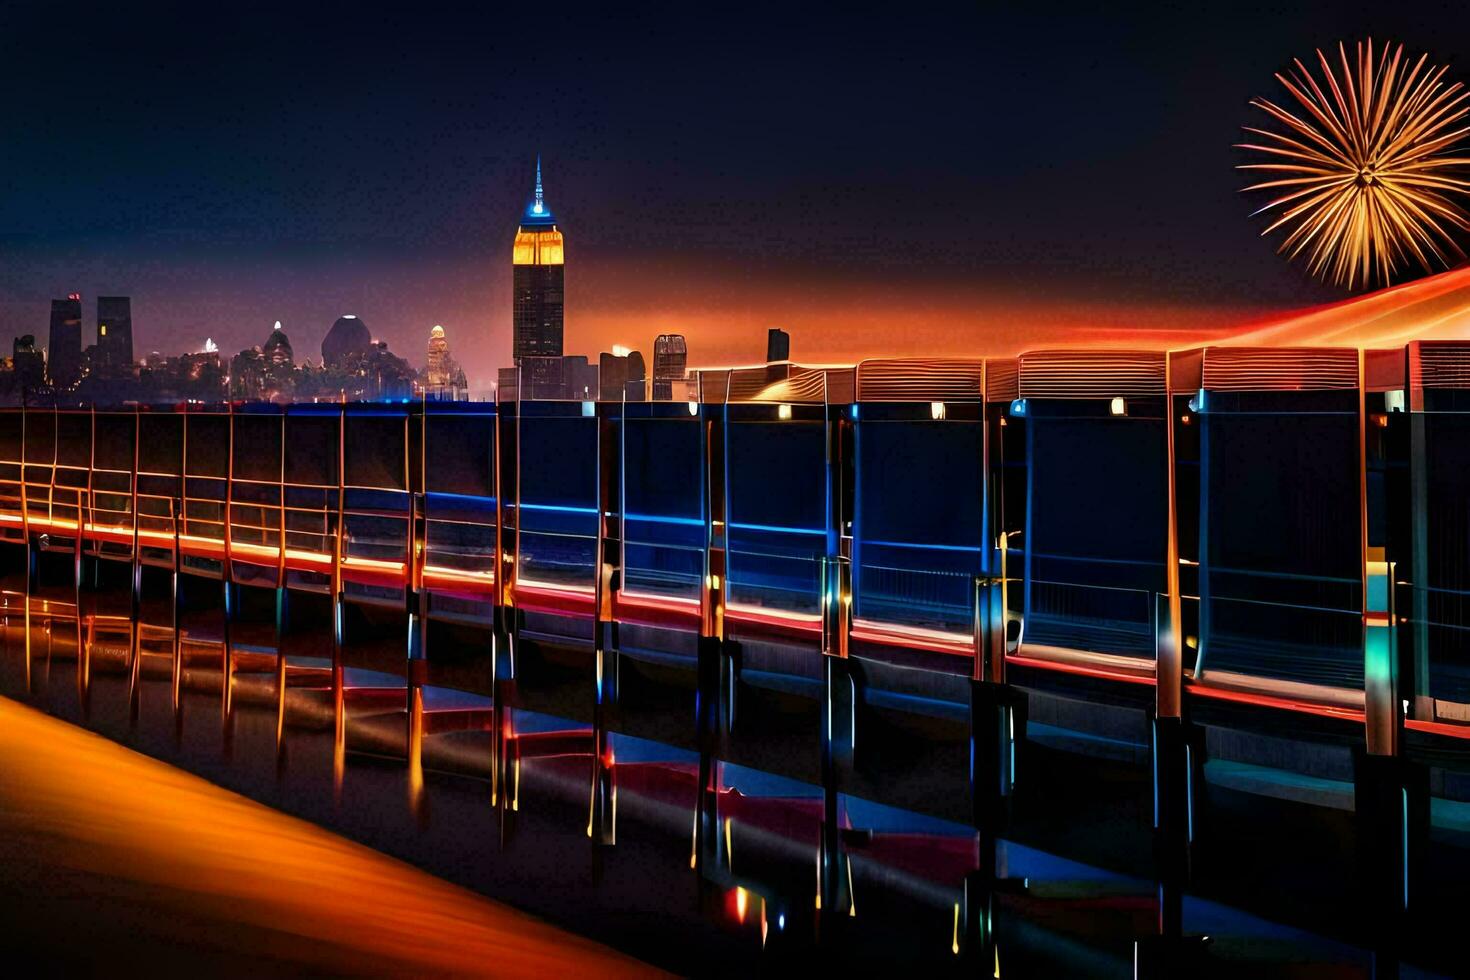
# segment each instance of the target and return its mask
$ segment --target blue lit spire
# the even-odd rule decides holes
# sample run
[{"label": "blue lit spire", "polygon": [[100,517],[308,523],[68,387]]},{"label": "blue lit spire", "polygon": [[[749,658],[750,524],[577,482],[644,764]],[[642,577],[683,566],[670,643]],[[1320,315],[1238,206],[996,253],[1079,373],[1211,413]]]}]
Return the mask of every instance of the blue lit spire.
[{"label": "blue lit spire", "polygon": [[554,217],[544,201],[541,167],[541,161],[538,153],[536,168],[534,198],[526,207],[521,223],[522,227],[552,227],[555,223]]}]

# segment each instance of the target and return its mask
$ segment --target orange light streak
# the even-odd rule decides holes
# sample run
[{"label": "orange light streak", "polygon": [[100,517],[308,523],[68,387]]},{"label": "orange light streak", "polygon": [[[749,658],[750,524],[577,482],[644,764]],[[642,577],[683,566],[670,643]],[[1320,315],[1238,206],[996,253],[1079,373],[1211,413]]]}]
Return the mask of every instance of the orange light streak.
[{"label": "orange light streak", "polygon": [[222,954],[259,955],[262,932],[270,936],[270,955],[297,962],[296,972],[493,975],[510,977],[659,975],[650,967],[437,878],[309,823],[285,815],[27,707],[0,698],[0,756],[6,776],[0,813],[0,836],[34,842],[44,866],[119,883],[147,895],[152,914],[166,920],[170,910],[217,927],[195,939]]}]

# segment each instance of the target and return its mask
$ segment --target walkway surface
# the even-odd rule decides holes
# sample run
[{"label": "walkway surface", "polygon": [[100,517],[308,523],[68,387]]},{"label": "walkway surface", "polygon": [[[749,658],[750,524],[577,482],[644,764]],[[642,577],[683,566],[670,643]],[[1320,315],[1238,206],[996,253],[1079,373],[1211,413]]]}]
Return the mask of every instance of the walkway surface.
[{"label": "walkway surface", "polygon": [[515,977],[655,975],[652,968],[298,819],[293,818],[31,708],[0,697],[0,949],[0,966],[12,975],[130,973],[226,976],[297,975],[485,975]]}]

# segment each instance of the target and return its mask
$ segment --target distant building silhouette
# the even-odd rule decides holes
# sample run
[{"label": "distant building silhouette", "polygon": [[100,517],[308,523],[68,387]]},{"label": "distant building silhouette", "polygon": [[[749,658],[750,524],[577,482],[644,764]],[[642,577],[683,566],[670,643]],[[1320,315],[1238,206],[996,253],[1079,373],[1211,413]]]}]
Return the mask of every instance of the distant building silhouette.
[{"label": "distant building silhouette", "polygon": [[372,336],[365,324],[356,315],[348,314],[339,318],[330,329],[324,339],[321,347],[323,363],[326,368],[340,369],[351,360],[367,354],[372,346]]},{"label": "distant building silhouette", "polygon": [[587,356],[577,355],[568,355],[563,358],[563,368],[566,397],[576,400],[596,400],[599,395],[599,365],[590,364]]},{"label": "distant building silhouette", "polygon": [[133,373],[133,337],[130,302],[130,298],[125,296],[98,296],[97,301],[97,347],[93,362],[93,370],[107,376]]},{"label": "distant building silhouette", "polygon": [[41,350],[36,347],[34,335],[27,334],[14,338],[12,363],[17,383],[22,389],[38,387],[45,383],[45,358]]},{"label": "distant building silhouette", "polygon": [[611,352],[601,353],[599,363],[599,399],[610,401],[641,401],[646,399],[646,366],[642,354],[636,350],[623,354],[617,352],[626,348],[619,348]]},{"label": "distant building silhouette", "polygon": [[366,383],[357,393],[359,397],[371,400],[406,399],[413,395],[413,385],[416,374],[407,361],[390,352],[386,341],[379,341],[372,344],[364,359],[359,373]]},{"label": "distant building silhouette", "polygon": [[290,393],[295,366],[293,349],[288,337],[283,330],[281,321],[276,321],[271,334],[261,348],[268,398]]},{"label": "distant building silhouette", "polygon": [[673,396],[674,382],[683,380],[687,369],[687,342],[681,334],[666,334],[656,337],[654,348],[653,400],[670,400]]},{"label": "distant building silhouette", "polygon": [[527,356],[520,360],[520,397],[524,399],[557,399],[566,397],[566,386],[564,357],[559,356]]},{"label": "distant building silhouette", "polygon": [[788,333],[780,328],[773,327],[768,330],[768,336],[766,360],[768,362],[790,361],[790,337]]},{"label": "distant building silhouette", "polygon": [[47,373],[52,384],[58,387],[70,387],[80,379],[82,370],[81,319],[81,295],[73,292],[66,299],[52,300],[51,315],[47,351]]},{"label": "distant building silhouette", "polygon": [[[560,358],[563,353],[564,312],[564,238],[543,198],[540,162],[538,157],[534,197],[523,213],[513,245],[513,355],[517,366],[526,358]],[[530,380],[537,384],[546,385],[553,382],[550,366],[543,361],[540,375]],[[559,365],[554,374],[560,375]]]},{"label": "distant building silhouette", "polygon": [[628,369],[627,358],[612,352],[602,352],[599,357],[599,388],[598,399],[606,401],[618,401],[622,399],[622,395],[627,379]]},{"label": "distant building silhouette", "polygon": [[647,376],[646,363],[641,352],[635,350],[626,355],[627,367],[627,373],[625,382],[626,400],[631,401],[643,401],[647,399],[647,389],[646,382]]},{"label": "distant building silhouette", "polygon": [[230,370],[230,394],[232,398],[247,400],[262,400],[267,397],[266,364],[261,348],[257,346],[241,351],[231,359]]}]

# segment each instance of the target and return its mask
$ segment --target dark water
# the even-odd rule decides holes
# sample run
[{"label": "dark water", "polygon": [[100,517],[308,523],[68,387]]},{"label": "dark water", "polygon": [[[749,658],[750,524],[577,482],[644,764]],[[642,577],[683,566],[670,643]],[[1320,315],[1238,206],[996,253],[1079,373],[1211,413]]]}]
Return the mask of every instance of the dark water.
[{"label": "dark water", "polygon": [[[1321,977],[1453,974],[1460,944],[1452,928],[1463,909],[1451,889],[1429,907],[1446,919],[1403,928],[1378,921],[1355,868],[1351,808],[1331,779],[1290,779],[1290,793],[1271,790],[1271,773],[1217,766],[1199,819],[1180,940],[1162,960],[1147,748],[1089,743],[1056,725],[1035,722],[1017,748],[1017,788],[1008,822],[996,833],[970,827],[967,724],[951,712],[873,700],[859,712],[853,758],[838,767],[822,764],[822,698],[798,685],[769,683],[744,689],[736,724],[714,744],[697,737],[696,673],[691,665],[625,650],[617,665],[618,701],[599,710],[591,651],[524,638],[514,681],[492,697],[433,687],[422,690],[423,772],[410,765],[410,697],[403,675],[352,667],[345,673],[345,757],[335,758],[334,697],[325,620],[304,602],[293,610],[286,638],[288,685],[282,714],[272,630],[247,608],[231,633],[235,656],[228,713],[222,685],[221,612],[202,588],[189,598],[177,680],[171,622],[151,581],[137,639],[106,588],[84,599],[81,630],[74,606],[31,598],[27,641],[25,600],[12,594],[6,606],[0,692],[206,778],[671,971],[709,976],[822,969],[1016,977],[1167,975]],[[173,941],[141,926],[109,937],[134,972],[174,973]],[[100,914],[149,901],[146,887],[86,896]],[[355,623],[356,637],[401,636],[388,618]],[[30,952],[54,942],[59,963],[69,963],[64,932],[31,937]],[[43,900],[60,881],[33,874],[22,890]],[[439,643],[489,643],[467,631]],[[1445,867],[1464,861],[1450,834]],[[268,958],[249,972],[277,972]]]}]

